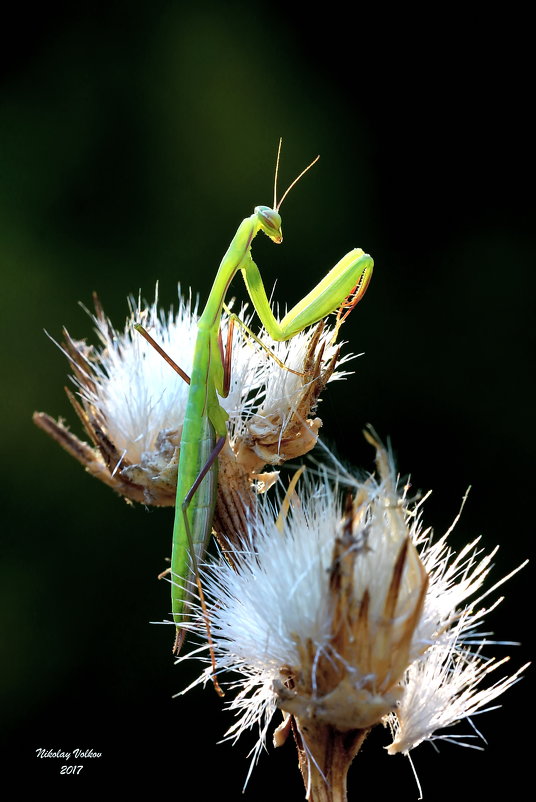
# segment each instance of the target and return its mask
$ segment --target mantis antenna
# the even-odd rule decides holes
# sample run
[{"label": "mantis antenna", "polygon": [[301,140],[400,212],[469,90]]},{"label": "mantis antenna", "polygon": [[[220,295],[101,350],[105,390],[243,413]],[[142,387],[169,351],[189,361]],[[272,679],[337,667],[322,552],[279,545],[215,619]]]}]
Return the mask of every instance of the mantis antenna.
[{"label": "mantis antenna", "polygon": [[276,163],[274,183],[274,200],[273,209],[278,212],[284,200],[290,191],[309,169],[319,160],[320,156],[318,155],[292,182],[286,190],[278,204],[277,199],[277,184],[279,165],[281,148],[282,146],[282,138],[280,138],[278,148]]}]

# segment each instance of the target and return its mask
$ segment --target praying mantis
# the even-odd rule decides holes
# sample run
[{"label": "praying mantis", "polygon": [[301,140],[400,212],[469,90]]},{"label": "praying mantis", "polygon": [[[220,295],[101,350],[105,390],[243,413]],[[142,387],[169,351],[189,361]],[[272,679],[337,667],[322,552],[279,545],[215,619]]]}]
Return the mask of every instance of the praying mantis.
[{"label": "praying mantis", "polygon": [[[283,241],[279,210],[289,191],[316,162],[319,156],[292,182],[278,202],[277,197],[277,178],[281,145],[280,140],[276,163],[273,207],[256,206],[253,213],[241,222],[221,262],[206,304],[199,319],[191,377],[187,376],[176,368],[190,385],[184,422],[181,436],[171,563],[172,613],[176,629],[174,652],[179,653],[186,633],[184,626],[192,596],[192,589],[196,583],[204,606],[197,564],[205,553],[211,532],[217,489],[217,461],[227,437],[227,414],[218,401],[218,396],[227,397],[230,381],[230,347],[232,339],[232,324],[225,355],[222,347],[220,331],[221,318],[229,285],[237,273],[241,271],[252,304],[266,332],[274,341],[286,341],[338,309],[352,309],[362,298],[369,284],[373,268],[373,259],[359,248],[352,249],[332,268],[316,286],[279,321],[273,314],[259,270],[251,255],[251,246],[256,235],[261,231],[277,244]],[[242,322],[233,314],[229,322]],[[141,326],[135,327],[146,337]]]}]

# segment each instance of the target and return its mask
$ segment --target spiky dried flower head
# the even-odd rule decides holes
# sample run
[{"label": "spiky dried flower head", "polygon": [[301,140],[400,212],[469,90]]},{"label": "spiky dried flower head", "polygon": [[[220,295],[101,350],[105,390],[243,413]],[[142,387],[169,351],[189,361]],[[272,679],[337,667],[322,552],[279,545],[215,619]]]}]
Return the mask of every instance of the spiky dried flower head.
[{"label": "spiky dried flower head", "polygon": [[[390,727],[394,737],[388,753],[407,752],[423,740],[438,736],[436,730],[475,713],[516,681],[521,670],[483,689],[480,682],[501,663],[484,656],[485,636],[478,630],[486,610],[478,606],[485,594],[479,592],[490,569],[493,554],[482,557],[474,541],[455,555],[446,544],[447,535],[433,543],[430,530],[422,530],[421,503],[412,506],[398,487],[392,462],[384,448],[373,440],[377,450],[377,475],[359,481],[343,475],[335,484],[326,474],[306,483],[282,525],[268,499],[259,499],[257,516],[249,522],[248,540],[234,569],[222,562],[207,566],[203,584],[212,603],[211,624],[219,673],[238,672],[242,678],[233,683],[239,694],[228,704],[239,717],[227,734],[233,739],[255,724],[260,732],[255,758],[265,742],[270,720],[277,708],[292,717],[307,773],[318,767],[323,777],[329,770],[327,741],[345,732],[353,746],[346,756],[349,764],[368,729],[380,723]],[[207,671],[197,681],[207,681]]]},{"label": "spiky dried flower head", "polygon": [[[76,394],[67,389],[67,394],[90,440],[89,444],[78,439],[64,424],[43,413],[35,413],[34,421],[56,440],[90,472],[130,500],[163,506],[174,504],[179,447],[189,387],[133,327],[140,322],[187,374],[191,371],[197,328],[197,307],[179,293],[178,311],[165,314],[158,309],[157,296],[153,304],[129,299],[130,312],[123,330],[115,329],[96,298],[93,319],[100,344],[95,346],[73,339],[65,329],[62,349],[70,363]],[[265,464],[275,465],[309,450],[315,444],[321,419],[308,417],[314,412],[321,391],[327,382],[345,376],[345,371],[335,371],[336,362],[343,364],[350,356],[339,358],[339,349],[330,344],[330,329],[320,326],[302,333],[287,343],[274,343],[261,332],[261,337],[280,360],[301,375],[280,368],[272,358],[250,339],[241,327],[236,327],[232,355],[232,375],[229,395],[220,402],[229,415],[229,445],[220,461],[230,463],[221,475],[230,477],[230,482],[248,488]],[[223,338],[225,342],[228,319],[224,313],[222,322]],[[274,479],[260,476],[268,483]]]}]

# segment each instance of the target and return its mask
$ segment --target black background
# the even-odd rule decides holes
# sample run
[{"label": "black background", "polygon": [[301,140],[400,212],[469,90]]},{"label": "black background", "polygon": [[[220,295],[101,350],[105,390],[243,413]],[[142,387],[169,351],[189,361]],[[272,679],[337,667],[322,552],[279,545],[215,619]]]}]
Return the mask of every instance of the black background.
[{"label": "black background", "polygon": [[[375,256],[375,274],[366,298],[345,327],[353,351],[365,351],[349,381],[331,387],[320,409],[326,439],[353,465],[372,470],[374,456],[360,434],[367,421],[392,442],[400,472],[411,475],[415,491],[433,489],[424,518],[440,534],[449,526],[469,485],[473,490],[451,542],[458,547],[481,533],[486,551],[501,544],[492,578],[498,579],[530,555],[533,536],[533,325],[533,97],[527,21],[511,3],[502,16],[436,7],[424,14],[358,6],[346,12],[332,4],[318,13],[310,6],[238,3],[190,5],[156,0],[150,3],[111,3],[85,10],[47,4],[6,21],[0,102],[0,255],[2,275],[2,473],[3,551],[2,564],[4,773],[39,787],[114,784],[128,793],[147,779],[156,791],[177,791],[193,780],[197,799],[240,798],[252,738],[217,746],[232,719],[210,688],[171,700],[193,678],[196,668],[172,665],[169,629],[148,624],[166,613],[168,586],[155,580],[168,554],[172,512],[129,507],[96,482],[30,423],[34,408],[65,417],[77,428],[62,389],[68,366],[42,330],[58,337],[64,323],[75,337],[92,336],[91,323],[76,303],[89,304],[96,289],[115,324],[122,327],[131,291],[152,298],[157,279],[163,305],[174,303],[177,280],[205,298],[220,259],[240,220],[258,203],[270,203],[276,140],[283,135],[282,185],[319,152],[320,162],[283,206],[284,246],[256,240],[254,254],[269,287],[278,276],[275,297],[281,303],[297,301],[345,251],[359,245]],[[443,744],[439,755],[427,744],[412,753],[427,800],[468,799],[494,791],[499,774],[517,791],[528,783],[531,701],[529,675],[501,699],[504,707],[475,720],[489,743],[484,753]],[[387,733],[376,730],[349,775],[350,798],[418,798],[408,761],[386,755]],[[501,590],[507,597],[488,622],[497,638],[523,642],[495,653],[511,653],[513,670],[530,658],[533,574],[530,564]],[[262,756],[244,799],[303,798],[292,745]],[[38,747],[102,751],[76,778],[59,776],[60,760],[37,760]],[[242,299],[246,293],[238,280],[232,288]]]}]

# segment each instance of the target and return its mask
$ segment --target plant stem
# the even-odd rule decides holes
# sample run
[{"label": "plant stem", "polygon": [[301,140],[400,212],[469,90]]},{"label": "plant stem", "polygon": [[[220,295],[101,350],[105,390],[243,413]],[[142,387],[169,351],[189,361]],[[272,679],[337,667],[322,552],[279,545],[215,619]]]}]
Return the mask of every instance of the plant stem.
[{"label": "plant stem", "polygon": [[295,719],[293,729],[298,751],[299,766],[306,790],[306,799],[310,802],[346,802],[347,796],[346,778],[350,766],[369,732],[369,729],[354,730],[342,733],[329,725],[317,724],[309,720],[305,723]]}]

